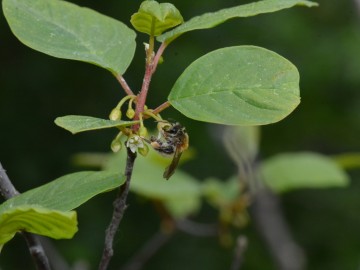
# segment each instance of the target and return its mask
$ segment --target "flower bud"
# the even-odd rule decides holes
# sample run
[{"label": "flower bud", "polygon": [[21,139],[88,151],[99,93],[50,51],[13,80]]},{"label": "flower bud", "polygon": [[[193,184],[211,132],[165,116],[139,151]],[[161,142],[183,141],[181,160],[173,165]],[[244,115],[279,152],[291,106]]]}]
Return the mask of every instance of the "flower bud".
[{"label": "flower bud", "polygon": [[121,150],[122,146],[121,138],[122,134],[122,132],[119,132],[118,134],[113,140],[111,144],[111,150],[115,153],[116,153]]},{"label": "flower bud", "polygon": [[142,156],[146,156],[147,155],[149,151],[149,148],[145,143],[142,148],[138,148],[138,153],[142,155]]},{"label": "flower bud", "polygon": [[121,120],[122,113],[121,113],[120,109],[116,108],[114,108],[111,112],[109,116],[109,119],[115,121]]},{"label": "flower bud", "polygon": [[139,131],[140,138],[141,137],[146,137],[148,135],[147,128],[144,126],[140,126]]},{"label": "flower bud", "polygon": [[121,150],[122,146],[122,144],[120,140],[118,140],[114,139],[111,144],[111,150],[115,153],[116,153]]},{"label": "flower bud", "polygon": [[129,119],[133,119],[135,115],[135,110],[131,108],[129,108],[126,113],[126,115]]}]

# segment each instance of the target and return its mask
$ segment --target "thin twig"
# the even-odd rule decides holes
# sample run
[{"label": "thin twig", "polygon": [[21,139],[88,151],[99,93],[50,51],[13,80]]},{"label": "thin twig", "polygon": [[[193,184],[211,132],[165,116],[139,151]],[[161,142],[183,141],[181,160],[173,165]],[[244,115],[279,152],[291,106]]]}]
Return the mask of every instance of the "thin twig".
[{"label": "thin twig", "polygon": [[269,191],[265,189],[260,190],[255,194],[253,203],[250,208],[250,212],[258,229],[258,231],[266,243],[277,266],[277,269],[282,270],[301,270],[305,269],[306,259],[305,255],[300,246],[294,240],[281,210],[281,207],[277,197]]},{"label": "thin twig", "polygon": [[123,75],[118,74],[115,76],[126,93],[128,95],[135,95],[125,80],[122,76]]},{"label": "thin twig", "polygon": [[360,0],[354,0],[357,10],[358,16],[360,16]]},{"label": "thin twig", "polygon": [[99,266],[99,270],[106,270],[113,254],[113,242],[126,208],[127,208],[126,202],[129,190],[131,177],[132,175],[134,164],[136,157],[136,153],[134,153],[127,147],[127,159],[125,171],[126,182],[120,187],[119,192],[113,204],[114,208],[112,218],[108,228],[106,229],[105,244],[101,261]]},{"label": "thin twig", "polygon": [[49,270],[51,269],[47,256],[44,251],[43,247],[38,236],[35,235],[27,232],[22,232],[21,234],[25,239],[30,253],[38,270]]},{"label": "thin twig", "polygon": [[233,261],[230,269],[233,270],[240,270],[242,266],[244,259],[244,253],[247,247],[247,238],[244,236],[239,236],[237,239],[235,249]]},{"label": "thin twig", "polygon": [[151,112],[156,115],[157,114],[169,107],[171,106],[170,102],[168,101],[165,102],[160,105],[155,109]]},{"label": "thin twig", "polygon": [[[38,270],[51,270],[49,262],[42,245],[39,240],[39,239],[36,235],[26,232],[21,232],[26,241],[31,255]],[[19,193],[14,186],[10,180],[6,172],[0,162],[0,193],[6,200],[18,195]]]},{"label": "thin twig", "polygon": [[158,65],[158,63],[164,51],[167,46],[167,45],[164,41],[160,46],[154,58],[153,63],[153,68],[152,73],[155,73],[156,69]]},{"label": "thin twig", "polygon": [[19,195],[19,193],[15,188],[11,182],[6,172],[1,163],[0,164],[0,192],[3,197],[7,200],[15,196]]},{"label": "thin twig", "polygon": [[[144,110],[145,102],[146,104],[147,95],[152,76],[152,68],[153,66],[151,62],[149,63],[147,62],[142,86],[140,94],[138,96],[136,107],[134,120],[138,120],[139,118],[140,112],[141,114]],[[133,126],[137,126],[139,125],[135,125]]]},{"label": "thin twig", "polygon": [[123,270],[137,270],[142,269],[146,262],[158,252],[171,238],[173,234],[172,232],[170,233],[165,233],[161,231],[159,231],[138,251],[122,269]]},{"label": "thin twig", "polygon": [[71,269],[75,270],[75,268],[70,267],[69,263],[67,262],[59,251],[54,245],[50,239],[46,237],[38,236],[39,239],[42,245],[46,251],[48,257],[51,263],[52,269],[55,270],[71,270]]},{"label": "thin twig", "polygon": [[187,219],[183,219],[181,220],[177,220],[176,223],[176,228],[179,230],[191,235],[201,237],[206,237],[219,235],[218,234],[219,229],[217,224],[204,224],[196,222]]}]

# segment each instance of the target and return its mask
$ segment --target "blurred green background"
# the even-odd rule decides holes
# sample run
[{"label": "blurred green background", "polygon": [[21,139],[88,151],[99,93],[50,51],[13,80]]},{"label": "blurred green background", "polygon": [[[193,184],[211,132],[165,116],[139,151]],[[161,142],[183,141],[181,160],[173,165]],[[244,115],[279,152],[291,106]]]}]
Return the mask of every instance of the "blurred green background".
[{"label": "blurred green background", "polygon": [[[232,20],[213,29],[187,33],[171,45],[164,54],[165,62],[158,69],[152,81],[148,105],[153,108],[163,102],[176,79],[192,61],[208,52],[221,47],[250,44],[264,47],[283,55],[298,67],[301,77],[301,104],[291,115],[281,122],[262,128],[261,158],[265,158],[281,152],[310,150],[329,155],[360,151],[360,7],[353,1],[331,1],[320,0],[318,8],[297,7],[271,14],[267,14],[249,18]],[[25,47],[11,33],[2,12],[0,18],[0,161],[20,192],[33,188],[65,174],[82,169],[71,164],[71,156],[79,152],[104,152],[109,150],[109,144],[115,134],[113,130],[86,133],[73,136],[56,126],[53,121],[58,115],[77,114],[96,116],[105,118],[123,95],[123,91],[109,72],[88,64],[53,58]],[[360,270],[360,171],[350,171],[352,181],[349,187],[343,189],[303,190],[289,193],[281,197],[284,213],[295,238],[308,255],[308,270]],[[229,269],[233,252],[231,248],[221,247],[216,238],[198,238],[179,233],[149,261],[144,269]],[[55,242],[69,262],[73,262],[81,258],[87,261],[96,269],[102,249],[104,233],[112,212],[111,202],[115,194],[109,193],[98,197],[78,209],[80,230],[73,240],[64,240]],[[200,180],[213,176],[225,179],[236,172],[235,166],[226,155],[216,140],[210,125],[186,119],[174,110],[169,108],[165,117],[176,119],[186,126],[191,137],[191,144],[197,152],[196,159],[182,167]],[[125,215],[116,243],[115,256],[110,269],[118,269],[148,239],[158,230],[159,219],[154,209],[132,194],[129,198],[130,206]],[[248,237],[249,245],[246,251],[244,269],[275,269],[269,254],[250,222],[249,226],[240,232]],[[24,269],[33,269],[23,238],[18,236],[6,245],[0,257],[1,270]],[[132,13],[137,11],[140,1],[79,1],[72,2],[89,7],[120,20],[130,26],[129,19]],[[202,13],[249,2],[238,0],[199,0],[190,2],[174,0],[173,4],[180,10],[185,20]],[[146,35],[138,34],[138,46],[134,61],[124,76],[133,90],[141,88],[144,63],[142,42],[146,42]],[[209,222],[216,220],[216,212],[206,205],[197,220]]]}]

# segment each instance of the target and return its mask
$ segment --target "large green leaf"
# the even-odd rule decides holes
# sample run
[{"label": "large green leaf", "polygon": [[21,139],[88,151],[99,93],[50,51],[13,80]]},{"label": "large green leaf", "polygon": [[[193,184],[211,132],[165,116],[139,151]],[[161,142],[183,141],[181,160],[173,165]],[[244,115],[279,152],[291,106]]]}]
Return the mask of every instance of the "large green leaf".
[{"label": "large green leaf", "polygon": [[290,153],[280,154],[267,160],[260,166],[259,171],[262,178],[269,187],[274,191],[279,193],[301,188],[315,188],[338,187],[342,187],[347,185],[349,181],[347,174],[330,158],[316,153],[306,152],[300,153]]},{"label": "large green leaf", "polygon": [[131,22],[134,27],[137,31],[142,32],[154,36],[158,36],[168,29],[178,25],[184,21],[180,13],[175,6],[169,3],[159,3],[156,1],[150,0],[142,2],[138,12],[132,15]]},{"label": "large green leaf", "polygon": [[98,194],[114,189],[124,183],[124,176],[119,173],[107,171],[84,171],[65,175],[49,183],[23,193],[4,202],[0,207],[0,215],[9,209],[14,207],[26,205],[37,205],[54,210],[65,211],[71,210],[79,206]]},{"label": "large green leaf", "polygon": [[75,211],[66,212],[47,209],[36,205],[26,205],[22,206],[10,208],[6,211],[1,213],[0,218],[0,251],[5,243],[12,239],[17,231],[24,231],[46,236],[57,239],[65,238],[67,239],[72,238],[77,231],[77,220]]},{"label": "large green leaf", "polygon": [[89,116],[71,115],[66,116],[55,118],[55,124],[69,131],[74,134],[81,132],[108,128],[126,126],[132,125],[137,123],[140,121],[116,121],[104,119],[97,118]]},{"label": "large green leaf", "polygon": [[96,12],[90,9],[81,7],[64,1],[56,0],[3,0],[3,10],[11,29],[17,38],[26,45],[36,50],[55,57],[83,61],[97,65],[109,70],[113,73],[118,74],[123,74],[129,65],[133,57],[136,45],[135,40],[135,32],[122,23],[116,20]]},{"label": "large green leaf", "polygon": [[231,8],[224,9],[216,12],[211,13],[207,13],[193,18],[172,30],[165,33],[156,39],[161,42],[165,42],[169,43],[177,37],[186,32],[202,29],[206,29],[211,28],[226,21],[227,20],[238,17],[248,17],[253,16],[264,13],[268,13],[278,11],[284,9],[289,8],[296,5],[301,5],[309,7],[317,6],[317,3],[301,0],[266,0],[238,6]]},{"label": "large green leaf", "polygon": [[209,53],[194,61],[183,73],[178,79],[172,89],[168,98],[171,105],[188,117],[196,120],[215,123],[233,125],[263,125],[279,121],[292,112],[300,102],[299,89],[299,73],[293,64],[279,55],[263,48],[252,46],[239,46],[220,49]]}]

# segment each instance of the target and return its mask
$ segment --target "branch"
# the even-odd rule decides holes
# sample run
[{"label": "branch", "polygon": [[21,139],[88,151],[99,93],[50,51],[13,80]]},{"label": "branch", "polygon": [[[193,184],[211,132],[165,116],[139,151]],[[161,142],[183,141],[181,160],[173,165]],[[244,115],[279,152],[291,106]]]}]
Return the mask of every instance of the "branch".
[{"label": "branch", "polygon": [[0,165],[0,192],[3,197],[7,200],[11,198],[20,194],[15,188],[8,177],[4,168],[3,169],[1,162]]},{"label": "branch", "polygon": [[152,113],[157,114],[169,107],[171,106],[170,102],[168,101],[167,101],[163,103],[162,104],[152,111]]},{"label": "branch", "polygon": [[133,168],[136,157],[136,153],[133,153],[129,148],[125,148],[127,149],[127,159],[126,166],[125,170],[126,182],[120,187],[119,192],[113,204],[114,208],[112,218],[108,228],[106,229],[105,244],[101,261],[100,260],[99,270],[106,270],[113,254],[113,241],[125,211],[127,207],[126,202],[129,190],[131,177],[132,176]]},{"label": "branch", "polygon": [[158,65],[158,63],[164,51],[167,46],[167,45],[164,41],[160,46],[154,58],[154,63],[152,73],[156,73],[155,72]]},{"label": "branch", "polygon": [[247,238],[244,236],[239,236],[237,239],[235,249],[233,261],[230,269],[233,270],[240,270],[244,260],[244,253],[247,247]]},{"label": "branch", "polygon": [[122,76],[123,75],[118,74],[115,76],[118,81],[128,96],[129,95],[135,95],[125,80]]},{"label": "branch", "polygon": [[205,237],[214,236],[218,235],[218,229],[219,229],[217,224],[204,224],[185,219],[181,219],[183,220],[177,220],[176,223],[176,228],[181,231],[182,231],[190,235],[201,237]]},{"label": "branch", "polygon": [[354,0],[357,10],[358,16],[360,16],[360,0]]},{"label": "branch", "polygon": [[[49,261],[40,242],[38,237],[33,234],[25,232],[21,232],[26,241],[31,255],[38,270],[51,270],[50,266]],[[1,163],[0,164],[0,192],[3,197],[7,200],[15,196],[19,195],[19,193],[12,184]]]},{"label": "branch", "polygon": [[122,269],[123,270],[138,270],[142,269],[146,262],[158,252],[171,238],[173,234],[174,233],[165,233],[161,231],[159,231],[138,251]]},{"label": "branch", "polygon": [[293,239],[286,222],[284,219],[278,199],[276,196],[266,189],[258,190],[258,193],[254,195],[254,200],[250,210],[252,216],[260,234],[266,243],[277,266],[277,269],[282,270],[301,270],[305,269],[305,263],[306,259],[302,250]]}]

